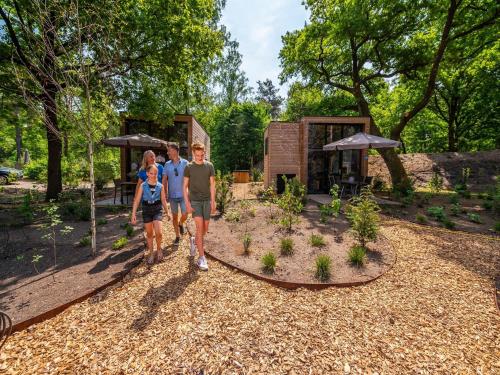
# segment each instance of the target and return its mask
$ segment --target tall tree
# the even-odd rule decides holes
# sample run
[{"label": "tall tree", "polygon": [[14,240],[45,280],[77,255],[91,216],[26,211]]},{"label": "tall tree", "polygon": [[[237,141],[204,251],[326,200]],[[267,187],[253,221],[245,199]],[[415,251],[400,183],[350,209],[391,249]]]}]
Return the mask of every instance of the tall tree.
[{"label": "tall tree", "polygon": [[273,83],[269,78],[264,81],[257,81],[258,86],[256,96],[256,101],[267,103],[270,107],[270,115],[273,120],[277,120],[281,112],[281,106],[285,100],[279,94],[279,88],[276,88]]},{"label": "tall tree", "polygon": [[[99,18],[106,26],[106,31],[115,37],[107,40],[107,44],[98,47],[107,51],[104,55],[85,44],[85,37],[99,40],[98,35],[83,35],[84,50],[87,58],[85,64],[93,67],[100,76],[114,86],[122,82],[116,77],[123,77],[138,69],[161,65],[166,77],[170,77],[172,82],[187,82],[199,72],[220,43],[221,36],[213,22],[216,12],[222,1],[182,0],[168,3],[158,0],[139,2],[128,0],[104,0],[97,3],[85,0],[79,2],[80,14],[78,18],[67,17],[65,8],[70,3],[66,0],[45,1],[41,0],[3,0],[0,4],[0,15],[3,22],[0,38],[0,64],[15,72],[15,76],[7,76],[9,82],[3,84],[3,88],[27,96],[30,100],[39,102],[43,109],[48,147],[48,179],[46,199],[56,199],[62,189],[61,166],[62,137],[58,115],[58,104],[64,75],[73,70],[80,70],[67,60],[71,53],[76,54],[78,47],[75,22],[81,22],[84,30],[86,24],[95,23],[87,11],[98,5],[103,9],[111,9],[108,19]],[[24,90],[19,92],[20,85]]]},{"label": "tall tree", "polygon": [[[358,114],[372,118],[371,132],[377,135],[383,135],[372,115],[371,102],[383,87],[383,80],[392,80],[396,85],[399,79],[413,79],[424,76],[425,80],[414,80],[420,91],[409,107],[403,109],[397,122],[391,126],[390,137],[398,140],[406,126],[431,100],[441,62],[449,44],[483,30],[495,24],[499,10],[498,2],[491,0],[474,1],[470,0],[413,1],[363,0],[307,0],[306,5],[311,11],[310,23],[300,30],[287,33],[283,38],[284,45],[280,54],[283,70],[281,76],[283,80],[296,76],[315,84],[321,83],[330,89],[344,91],[353,96],[358,107]],[[407,174],[394,149],[379,149],[391,175],[394,186],[406,181]]]}]

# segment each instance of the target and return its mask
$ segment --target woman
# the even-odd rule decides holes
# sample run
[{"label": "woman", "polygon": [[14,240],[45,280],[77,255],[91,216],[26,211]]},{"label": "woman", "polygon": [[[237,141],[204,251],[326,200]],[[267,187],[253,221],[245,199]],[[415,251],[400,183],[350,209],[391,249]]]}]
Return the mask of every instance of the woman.
[{"label": "woman", "polygon": [[[142,201],[142,213],[147,242],[147,248],[149,255],[147,260],[148,264],[153,264],[156,259],[159,263],[163,258],[162,245],[162,205],[169,220],[170,220],[166,198],[162,185],[158,180],[158,169],[155,164],[151,164],[146,167],[146,181],[139,185],[133,205],[131,219],[133,226],[137,223],[136,213],[140,201]],[[153,236],[156,236],[157,250],[153,252]]]}]

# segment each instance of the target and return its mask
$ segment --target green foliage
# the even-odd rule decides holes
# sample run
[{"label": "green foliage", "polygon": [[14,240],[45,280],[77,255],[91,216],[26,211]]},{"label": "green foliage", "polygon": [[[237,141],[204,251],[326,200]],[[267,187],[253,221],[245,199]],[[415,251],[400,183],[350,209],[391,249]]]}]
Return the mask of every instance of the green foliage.
[{"label": "green foliage", "polygon": [[231,189],[232,183],[232,174],[222,174],[222,172],[218,170],[216,174],[216,203],[218,210],[223,215],[227,208],[233,199],[233,194]]},{"label": "green foliage", "polygon": [[447,217],[445,217],[442,221],[443,226],[448,229],[453,229],[455,228],[456,224]]},{"label": "green foliage", "polygon": [[496,233],[500,233],[500,221],[496,221],[498,222],[495,222],[494,228],[493,228]]},{"label": "green foliage", "polygon": [[293,231],[292,230],[292,225],[299,222],[299,218],[298,215],[302,212],[303,206],[302,200],[304,199],[305,193],[305,187],[298,182],[292,183],[283,175],[283,179],[285,183],[285,190],[283,194],[277,199],[277,204],[282,210],[282,216],[280,220],[280,224],[289,232]]},{"label": "green foliage", "polygon": [[102,225],[106,225],[108,222],[109,221],[105,218],[101,218],[97,220],[97,225],[101,226]]},{"label": "green foliage", "polygon": [[126,237],[122,237],[117,240],[113,242],[112,247],[113,250],[117,250],[122,248],[126,246],[128,244],[128,240]]},{"label": "green foliage", "polygon": [[316,257],[315,263],[316,267],[315,277],[321,281],[323,282],[327,281],[330,277],[331,271],[331,265],[332,261],[330,257],[327,255],[321,254]]},{"label": "green foliage", "polygon": [[428,186],[431,192],[434,193],[439,193],[443,188],[443,179],[439,174],[438,172],[434,172],[432,177],[428,184]]},{"label": "green foliage", "polygon": [[30,179],[38,181],[42,181],[42,182],[47,180],[47,165],[46,161],[42,160],[33,160],[23,168],[23,171],[24,175]]},{"label": "green foliage", "polygon": [[43,257],[44,256],[36,253],[34,253],[32,257],[32,261],[31,262],[37,274],[39,274],[40,273],[38,269],[37,265]]},{"label": "green foliage", "polygon": [[275,254],[272,252],[267,252],[261,259],[261,260],[263,267],[263,271],[270,274],[274,273],[276,266],[277,262]]},{"label": "green foliage", "polygon": [[293,254],[294,252],[294,246],[293,239],[291,238],[282,238],[280,241],[280,250],[282,255],[289,256]]},{"label": "green foliage", "polygon": [[252,242],[252,238],[250,234],[249,233],[245,233],[243,237],[243,244],[244,252],[245,254],[249,254],[249,252],[250,246]]},{"label": "green foliage", "polygon": [[358,245],[355,245],[350,248],[348,255],[348,258],[351,263],[357,266],[361,266],[365,263],[366,259],[366,248],[362,246]]},{"label": "green foliage", "polygon": [[383,191],[387,189],[385,182],[379,176],[375,176],[372,182],[372,187],[373,191]]},{"label": "green foliage", "polygon": [[250,171],[251,175],[251,178],[253,182],[259,182],[263,181],[263,172],[260,170],[256,168],[252,168]]},{"label": "green foliage", "polygon": [[311,234],[309,241],[312,246],[317,247],[322,247],[326,245],[326,244],[325,240],[323,236],[318,234]]},{"label": "green foliage", "polygon": [[[293,179],[287,180],[292,194],[293,194],[293,196],[300,200],[303,206],[305,205],[307,201],[306,196],[306,190],[305,185],[301,183],[299,179],[295,176]],[[285,179],[286,177],[284,176],[281,178]]]},{"label": "green foliage", "polygon": [[482,224],[481,223],[483,222],[479,214],[473,213],[468,213],[467,216],[468,220],[474,223]]},{"label": "green foliage", "polygon": [[279,88],[276,88],[273,83],[269,78],[264,81],[257,81],[258,86],[257,90],[257,94],[255,99],[259,102],[267,103],[270,109],[269,112],[270,117],[274,120],[277,120],[280,114],[281,110],[281,104],[283,103],[284,99],[278,95],[279,91]]},{"label": "green foliage", "polygon": [[30,190],[29,189],[23,197],[23,200],[21,205],[17,208],[18,213],[21,215],[25,224],[33,222],[34,214],[33,203],[34,205],[32,191]]},{"label": "green foliage", "polygon": [[398,183],[393,185],[393,192],[394,196],[398,199],[403,199],[403,204],[408,205],[412,205],[415,195],[415,189],[414,187],[415,183],[415,179],[407,178],[402,180],[402,181]]},{"label": "green foliage", "polygon": [[450,194],[449,198],[449,202],[452,204],[459,204],[459,195],[457,193],[454,193]]},{"label": "green foliage", "polygon": [[90,202],[89,198],[83,195],[72,197],[66,198],[60,195],[60,200],[61,214],[66,218],[76,219],[82,221],[89,221],[91,217],[91,213]]},{"label": "green foliage", "polygon": [[429,207],[427,210],[428,215],[434,218],[439,221],[443,221],[445,219],[446,215],[443,207],[441,206],[431,206],[433,207]]},{"label": "green foliage", "polygon": [[226,221],[233,222],[240,222],[241,220],[241,213],[238,209],[234,208],[233,208],[226,210],[226,213],[224,214],[224,218]]},{"label": "green foliage", "polygon": [[133,226],[129,223],[127,223],[125,227],[125,232],[126,230],[127,237],[132,237],[134,234],[134,230]]},{"label": "green foliage", "polygon": [[422,214],[417,214],[416,217],[416,221],[421,224],[427,223],[427,221],[428,221],[426,216]]},{"label": "green foliage", "polygon": [[351,198],[349,211],[346,214],[351,224],[351,230],[354,236],[360,243],[363,248],[367,242],[376,240],[378,236],[379,213],[380,209],[371,192],[368,188],[364,188],[359,196],[355,196]]},{"label": "green foliage", "polygon": [[456,203],[451,205],[451,209],[450,210],[453,216],[457,216],[462,212],[462,208],[460,204],[458,203]]},{"label": "green foliage", "polygon": [[83,247],[90,246],[91,244],[91,240],[90,236],[85,236],[81,238],[79,242],[79,246]]}]

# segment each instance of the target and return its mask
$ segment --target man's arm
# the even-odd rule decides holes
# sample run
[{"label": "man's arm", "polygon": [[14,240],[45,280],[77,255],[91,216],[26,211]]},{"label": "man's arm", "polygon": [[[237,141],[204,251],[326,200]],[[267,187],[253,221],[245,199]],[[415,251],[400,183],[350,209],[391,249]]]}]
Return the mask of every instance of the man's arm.
[{"label": "man's arm", "polygon": [[192,208],[190,203],[188,190],[189,182],[189,177],[186,177],[185,175],[184,179],[183,188],[183,192],[184,200],[186,207],[186,209],[188,213],[192,213]]},{"label": "man's arm", "polygon": [[210,186],[211,204],[211,213],[214,214],[215,214],[216,210],[216,191],[215,176],[211,175],[213,176],[210,176]]}]

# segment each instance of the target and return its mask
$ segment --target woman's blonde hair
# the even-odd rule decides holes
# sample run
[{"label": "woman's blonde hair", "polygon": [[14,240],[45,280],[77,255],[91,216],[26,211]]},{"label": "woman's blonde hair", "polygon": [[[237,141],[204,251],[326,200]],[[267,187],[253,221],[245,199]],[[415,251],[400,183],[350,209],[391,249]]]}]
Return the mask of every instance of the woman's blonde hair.
[{"label": "woman's blonde hair", "polygon": [[142,169],[146,170],[147,166],[148,166],[147,161],[148,156],[152,154],[155,158],[155,154],[152,150],[148,150],[144,152],[142,160],[141,167]]}]

